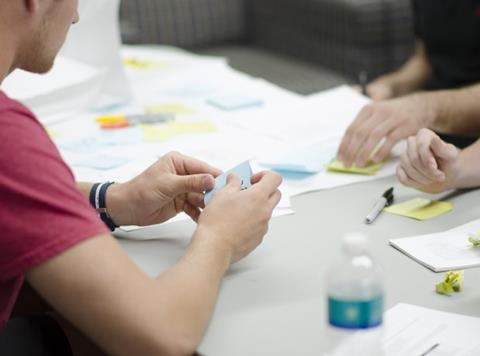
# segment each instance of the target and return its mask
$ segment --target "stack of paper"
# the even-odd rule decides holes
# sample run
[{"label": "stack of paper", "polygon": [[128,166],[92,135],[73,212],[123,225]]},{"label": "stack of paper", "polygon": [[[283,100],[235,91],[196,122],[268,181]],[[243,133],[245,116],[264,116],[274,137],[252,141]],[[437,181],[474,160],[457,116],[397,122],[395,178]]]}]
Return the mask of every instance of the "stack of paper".
[{"label": "stack of paper", "polygon": [[61,118],[76,111],[86,110],[90,108],[101,90],[104,78],[104,71],[73,59],[69,59],[64,57],[57,57],[53,68],[49,73],[42,75],[29,73],[22,70],[17,70],[7,77],[2,85],[2,89],[11,97],[20,101],[32,110],[41,121],[46,124],[58,121]]},{"label": "stack of paper", "polygon": [[476,267],[480,266],[480,248],[472,246],[468,239],[470,234],[475,235],[480,231],[480,220],[476,220],[469,223],[453,229],[443,232],[425,235],[390,240],[391,245],[423,265],[436,272],[470,268]]},{"label": "stack of paper", "polygon": [[[475,356],[480,354],[480,342],[478,338],[478,331],[480,327],[480,318],[449,313],[407,304],[399,304],[385,312],[385,321],[383,341],[381,343],[383,347],[383,356],[433,356],[438,355],[447,356]],[[358,343],[361,348],[361,337],[360,333],[345,340],[344,344],[335,352],[329,356],[357,355],[359,349],[353,349]],[[352,351],[346,353],[346,349]]]}]

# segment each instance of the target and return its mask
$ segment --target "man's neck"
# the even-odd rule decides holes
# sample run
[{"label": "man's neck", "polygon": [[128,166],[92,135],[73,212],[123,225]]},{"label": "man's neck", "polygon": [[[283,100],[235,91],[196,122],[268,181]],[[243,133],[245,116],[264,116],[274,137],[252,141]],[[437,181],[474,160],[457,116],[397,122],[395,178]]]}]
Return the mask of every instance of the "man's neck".
[{"label": "man's neck", "polygon": [[0,53],[0,85],[9,73],[15,69],[14,66],[15,51],[12,40],[11,38],[6,38],[9,31],[2,31],[0,28],[0,43],[2,43],[2,50]]}]

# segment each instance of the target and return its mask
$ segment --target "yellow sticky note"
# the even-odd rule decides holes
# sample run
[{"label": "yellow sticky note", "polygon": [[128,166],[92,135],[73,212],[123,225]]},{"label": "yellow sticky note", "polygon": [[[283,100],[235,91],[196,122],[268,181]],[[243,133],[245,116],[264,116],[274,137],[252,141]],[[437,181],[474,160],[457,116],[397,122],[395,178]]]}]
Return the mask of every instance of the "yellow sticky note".
[{"label": "yellow sticky note", "polygon": [[168,123],[169,128],[174,131],[178,134],[187,133],[203,133],[214,132],[218,129],[213,122],[209,121],[174,121]]},{"label": "yellow sticky note", "polygon": [[345,167],[343,163],[337,160],[335,160],[326,166],[328,171],[344,173],[356,174],[369,175],[373,175],[377,174],[379,170],[383,167],[384,163],[385,162],[381,162],[376,164],[370,163],[366,166],[362,168],[354,166],[349,167]]},{"label": "yellow sticky note", "polygon": [[213,132],[217,131],[217,128],[213,122],[209,121],[203,121],[181,122],[174,121],[161,126],[151,125],[139,125],[143,129],[144,135],[144,140],[149,142],[162,141],[166,141],[172,139],[177,136],[184,134],[206,133]]},{"label": "yellow sticky note", "polygon": [[194,111],[189,107],[181,103],[164,103],[166,104],[152,105],[145,107],[145,109],[146,113],[151,114],[155,114],[166,113],[178,115],[192,114]]},{"label": "yellow sticky note", "polygon": [[426,220],[438,216],[447,212],[453,209],[453,204],[449,202],[433,201],[423,198],[416,198],[411,200],[398,204],[393,205],[384,209],[387,212],[394,214],[403,216],[408,217],[419,220]]},{"label": "yellow sticky note", "polygon": [[159,62],[161,61],[149,60],[145,60],[134,58],[124,58],[123,61],[124,65],[137,69],[142,69],[146,70],[151,69],[158,69],[166,66],[165,63]]},{"label": "yellow sticky note", "polygon": [[46,127],[47,134],[52,138],[57,138],[61,137],[61,133],[58,131],[53,129],[47,128]]},{"label": "yellow sticky note", "polygon": [[159,127],[152,125],[140,125],[143,131],[144,136],[144,140],[148,142],[165,141],[169,140],[176,136],[176,133],[171,130],[167,127]]}]

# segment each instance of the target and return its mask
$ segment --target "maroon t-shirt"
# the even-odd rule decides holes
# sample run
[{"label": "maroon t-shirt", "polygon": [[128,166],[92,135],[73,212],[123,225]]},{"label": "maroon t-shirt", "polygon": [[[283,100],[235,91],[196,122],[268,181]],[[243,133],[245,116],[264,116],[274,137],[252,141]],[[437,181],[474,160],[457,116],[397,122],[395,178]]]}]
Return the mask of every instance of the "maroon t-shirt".
[{"label": "maroon t-shirt", "polygon": [[29,110],[19,103],[10,99],[0,91],[0,330],[4,327],[9,318],[19,293],[26,271],[57,255],[84,240],[108,232],[104,224],[98,218],[94,210],[76,187],[72,172],[63,161],[58,151],[42,126]]}]

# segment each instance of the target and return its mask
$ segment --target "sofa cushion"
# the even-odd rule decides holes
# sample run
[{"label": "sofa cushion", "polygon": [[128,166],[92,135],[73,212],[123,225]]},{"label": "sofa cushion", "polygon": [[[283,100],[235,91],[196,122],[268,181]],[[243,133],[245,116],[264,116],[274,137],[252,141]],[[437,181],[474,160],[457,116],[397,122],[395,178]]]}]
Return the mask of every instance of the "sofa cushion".
[{"label": "sofa cushion", "polygon": [[226,41],[234,41],[246,37],[246,26],[245,22],[246,14],[244,0],[122,0],[120,12],[120,23],[124,42],[132,44],[143,44],[152,43],[172,45],[189,48],[193,48]]},{"label": "sofa cushion", "polygon": [[362,70],[366,70],[372,77],[393,69],[403,63],[412,52],[414,42],[412,14],[410,0],[253,0],[251,12],[254,24],[254,31],[253,37],[258,45],[315,62],[354,77]]}]

